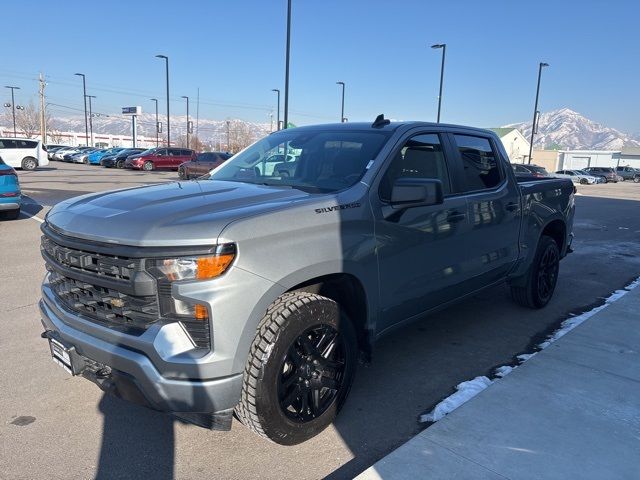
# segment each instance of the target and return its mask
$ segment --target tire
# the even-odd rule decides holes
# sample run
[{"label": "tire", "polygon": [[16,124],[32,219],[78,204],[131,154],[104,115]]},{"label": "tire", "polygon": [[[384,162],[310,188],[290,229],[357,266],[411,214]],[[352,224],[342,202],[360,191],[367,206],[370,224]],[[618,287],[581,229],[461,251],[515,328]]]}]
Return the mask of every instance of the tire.
[{"label": "tire", "polygon": [[153,171],[154,169],[154,165],[152,161],[145,161],[142,168],[145,171]]},{"label": "tire", "polygon": [[553,238],[543,235],[539,240],[533,263],[525,276],[525,282],[524,286],[511,285],[511,294],[513,299],[519,304],[525,307],[536,309],[544,308],[552,298],[557,282],[559,268],[560,252],[557,244]]},{"label": "tire", "polygon": [[355,372],[357,359],[357,345],[353,324],[343,314],[335,301],[319,295],[303,292],[290,292],[282,295],[270,306],[260,323],[246,364],[240,401],[235,410],[237,418],[248,428],[259,435],[281,445],[296,445],[317,435],[333,421],[348,395]]},{"label": "tire", "polygon": [[583,185],[584,185],[588,184],[588,180],[586,178],[582,178],[581,180],[580,178],[580,184]]},{"label": "tire", "polygon": [[2,211],[3,218],[9,220],[15,220],[19,217],[20,213],[20,207],[16,209],[3,212]]},{"label": "tire", "polygon": [[124,167],[124,160],[118,160],[115,165],[117,169],[123,169]]},{"label": "tire", "polygon": [[634,177],[633,180],[634,183],[640,183],[640,177]]},{"label": "tire", "polygon": [[178,170],[178,174],[179,178],[183,180],[187,180],[188,179],[186,175],[186,173],[184,167],[179,167]]},{"label": "tire", "polygon": [[88,158],[85,158],[83,161],[84,164],[87,165],[89,164],[89,162]]},{"label": "tire", "polygon": [[31,157],[27,157],[22,160],[21,165],[22,169],[28,171],[32,171],[36,169],[38,165],[37,161],[35,158]]}]

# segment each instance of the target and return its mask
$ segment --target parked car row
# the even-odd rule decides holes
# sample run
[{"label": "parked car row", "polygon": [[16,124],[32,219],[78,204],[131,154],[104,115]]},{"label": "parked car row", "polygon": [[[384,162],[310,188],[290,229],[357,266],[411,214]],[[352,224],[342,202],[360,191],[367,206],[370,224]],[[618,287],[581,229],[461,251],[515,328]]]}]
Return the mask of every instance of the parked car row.
[{"label": "parked car row", "polygon": [[533,177],[537,178],[550,177],[569,178],[575,183],[586,185],[588,184],[613,183],[629,180],[635,183],[640,183],[640,170],[629,166],[607,167],[590,167],[583,169],[568,169],[556,171],[555,173],[551,174],[543,167],[536,165],[512,164],[512,167],[517,177]]},{"label": "parked car row", "polygon": [[[92,165],[100,165],[107,168],[124,168],[148,171],[163,169],[177,170],[181,179],[192,179],[207,173],[229,159],[233,155],[227,152],[209,152],[197,153],[191,149],[172,147],[158,147],[149,149],[116,147],[108,149],[100,149],[89,147],[68,147],[57,145],[51,145],[48,151],[49,159],[53,160]],[[283,162],[282,158],[278,162]]]}]

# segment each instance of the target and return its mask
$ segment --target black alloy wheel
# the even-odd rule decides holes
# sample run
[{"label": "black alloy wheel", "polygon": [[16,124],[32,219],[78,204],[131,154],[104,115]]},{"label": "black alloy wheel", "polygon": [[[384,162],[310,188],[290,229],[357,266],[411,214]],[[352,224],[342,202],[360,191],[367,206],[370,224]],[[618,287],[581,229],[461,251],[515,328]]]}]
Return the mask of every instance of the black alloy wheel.
[{"label": "black alloy wheel", "polygon": [[559,255],[557,246],[549,245],[544,252],[540,261],[538,268],[537,284],[538,292],[538,296],[543,303],[547,303],[550,299],[554,291],[557,280],[559,269]]},{"label": "black alloy wheel", "polygon": [[283,360],[279,382],[278,394],[280,407],[284,414],[290,419],[296,422],[307,422],[321,416],[328,408],[336,398],[345,378],[345,347],[342,336],[332,326],[324,324],[312,327],[299,336],[291,346]]}]

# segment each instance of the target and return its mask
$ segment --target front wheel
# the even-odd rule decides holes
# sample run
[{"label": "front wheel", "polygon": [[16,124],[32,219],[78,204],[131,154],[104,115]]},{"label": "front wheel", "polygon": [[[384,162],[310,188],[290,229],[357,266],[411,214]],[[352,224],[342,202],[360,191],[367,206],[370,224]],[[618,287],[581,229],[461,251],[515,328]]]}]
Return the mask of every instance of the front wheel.
[{"label": "front wheel", "polygon": [[154,170],[154,165],[152,161],[145,161],[143,165],[143,170],[146,171],[150,171]]},{"label": "front wheel", "polygon": [[314,437],[327,427],[334,419],[348,395],[355,372],[357,357],[357,345],[353,325],[344,315],[336,302],[323,296],[304,292],[291,292],[284,294],[270,306],[258,327],[258,331],[251,347],[244,374],[241,398],[235,409],[236,415],[243,424],[259,435],[281,445],[295,445]]},{"label": "front wheel", "polygon": [[633,180],[634,183],[640,183],[640,177],[634,177]]},{"label": "front wheel", "polygon": [[580,183],[581,185],[585,185],[589,183],[587,179],[586,178],[582,178],[581,180],[580,178]]},{"label": "front wheel", "polygon": [[116,168],[121,169],[125,168],[124,167],[124,160],[118,160],[116,163]]},{"label": "front wheel", "polygon": [[543,308],[552,298],[557,282],[559,270],[560,251],[558,245],[554,239],[544,234],[540,239],[532,264],[524,278],[525,281],[524,286],[516,285],[511,285],[511,290],[512,298],[518,303],[523,306],[536,309]]},{"label": "front wheel", "polygon": [[182,166],[178,168],[178,174],[179,178],[183,180],[187,180],[187,176],[184,167],[182,167]]}]

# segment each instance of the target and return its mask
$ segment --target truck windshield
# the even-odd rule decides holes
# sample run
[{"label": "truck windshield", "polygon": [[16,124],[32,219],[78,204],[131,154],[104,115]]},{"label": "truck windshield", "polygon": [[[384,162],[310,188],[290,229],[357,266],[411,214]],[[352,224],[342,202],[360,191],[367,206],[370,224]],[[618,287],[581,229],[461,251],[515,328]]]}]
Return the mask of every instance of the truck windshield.
[{"label": "truck windshield", "polygon": [[333,192],[352,186],[362,178],[371,160],[375,158],[388,138],[388,132],[347,131],[343,130],[331,131],[327,130],[315,131],[291,129],[270,135],[237,154],[224,164],[210,173],[209,180],[220,180],[295,188],[312,192]]}]

